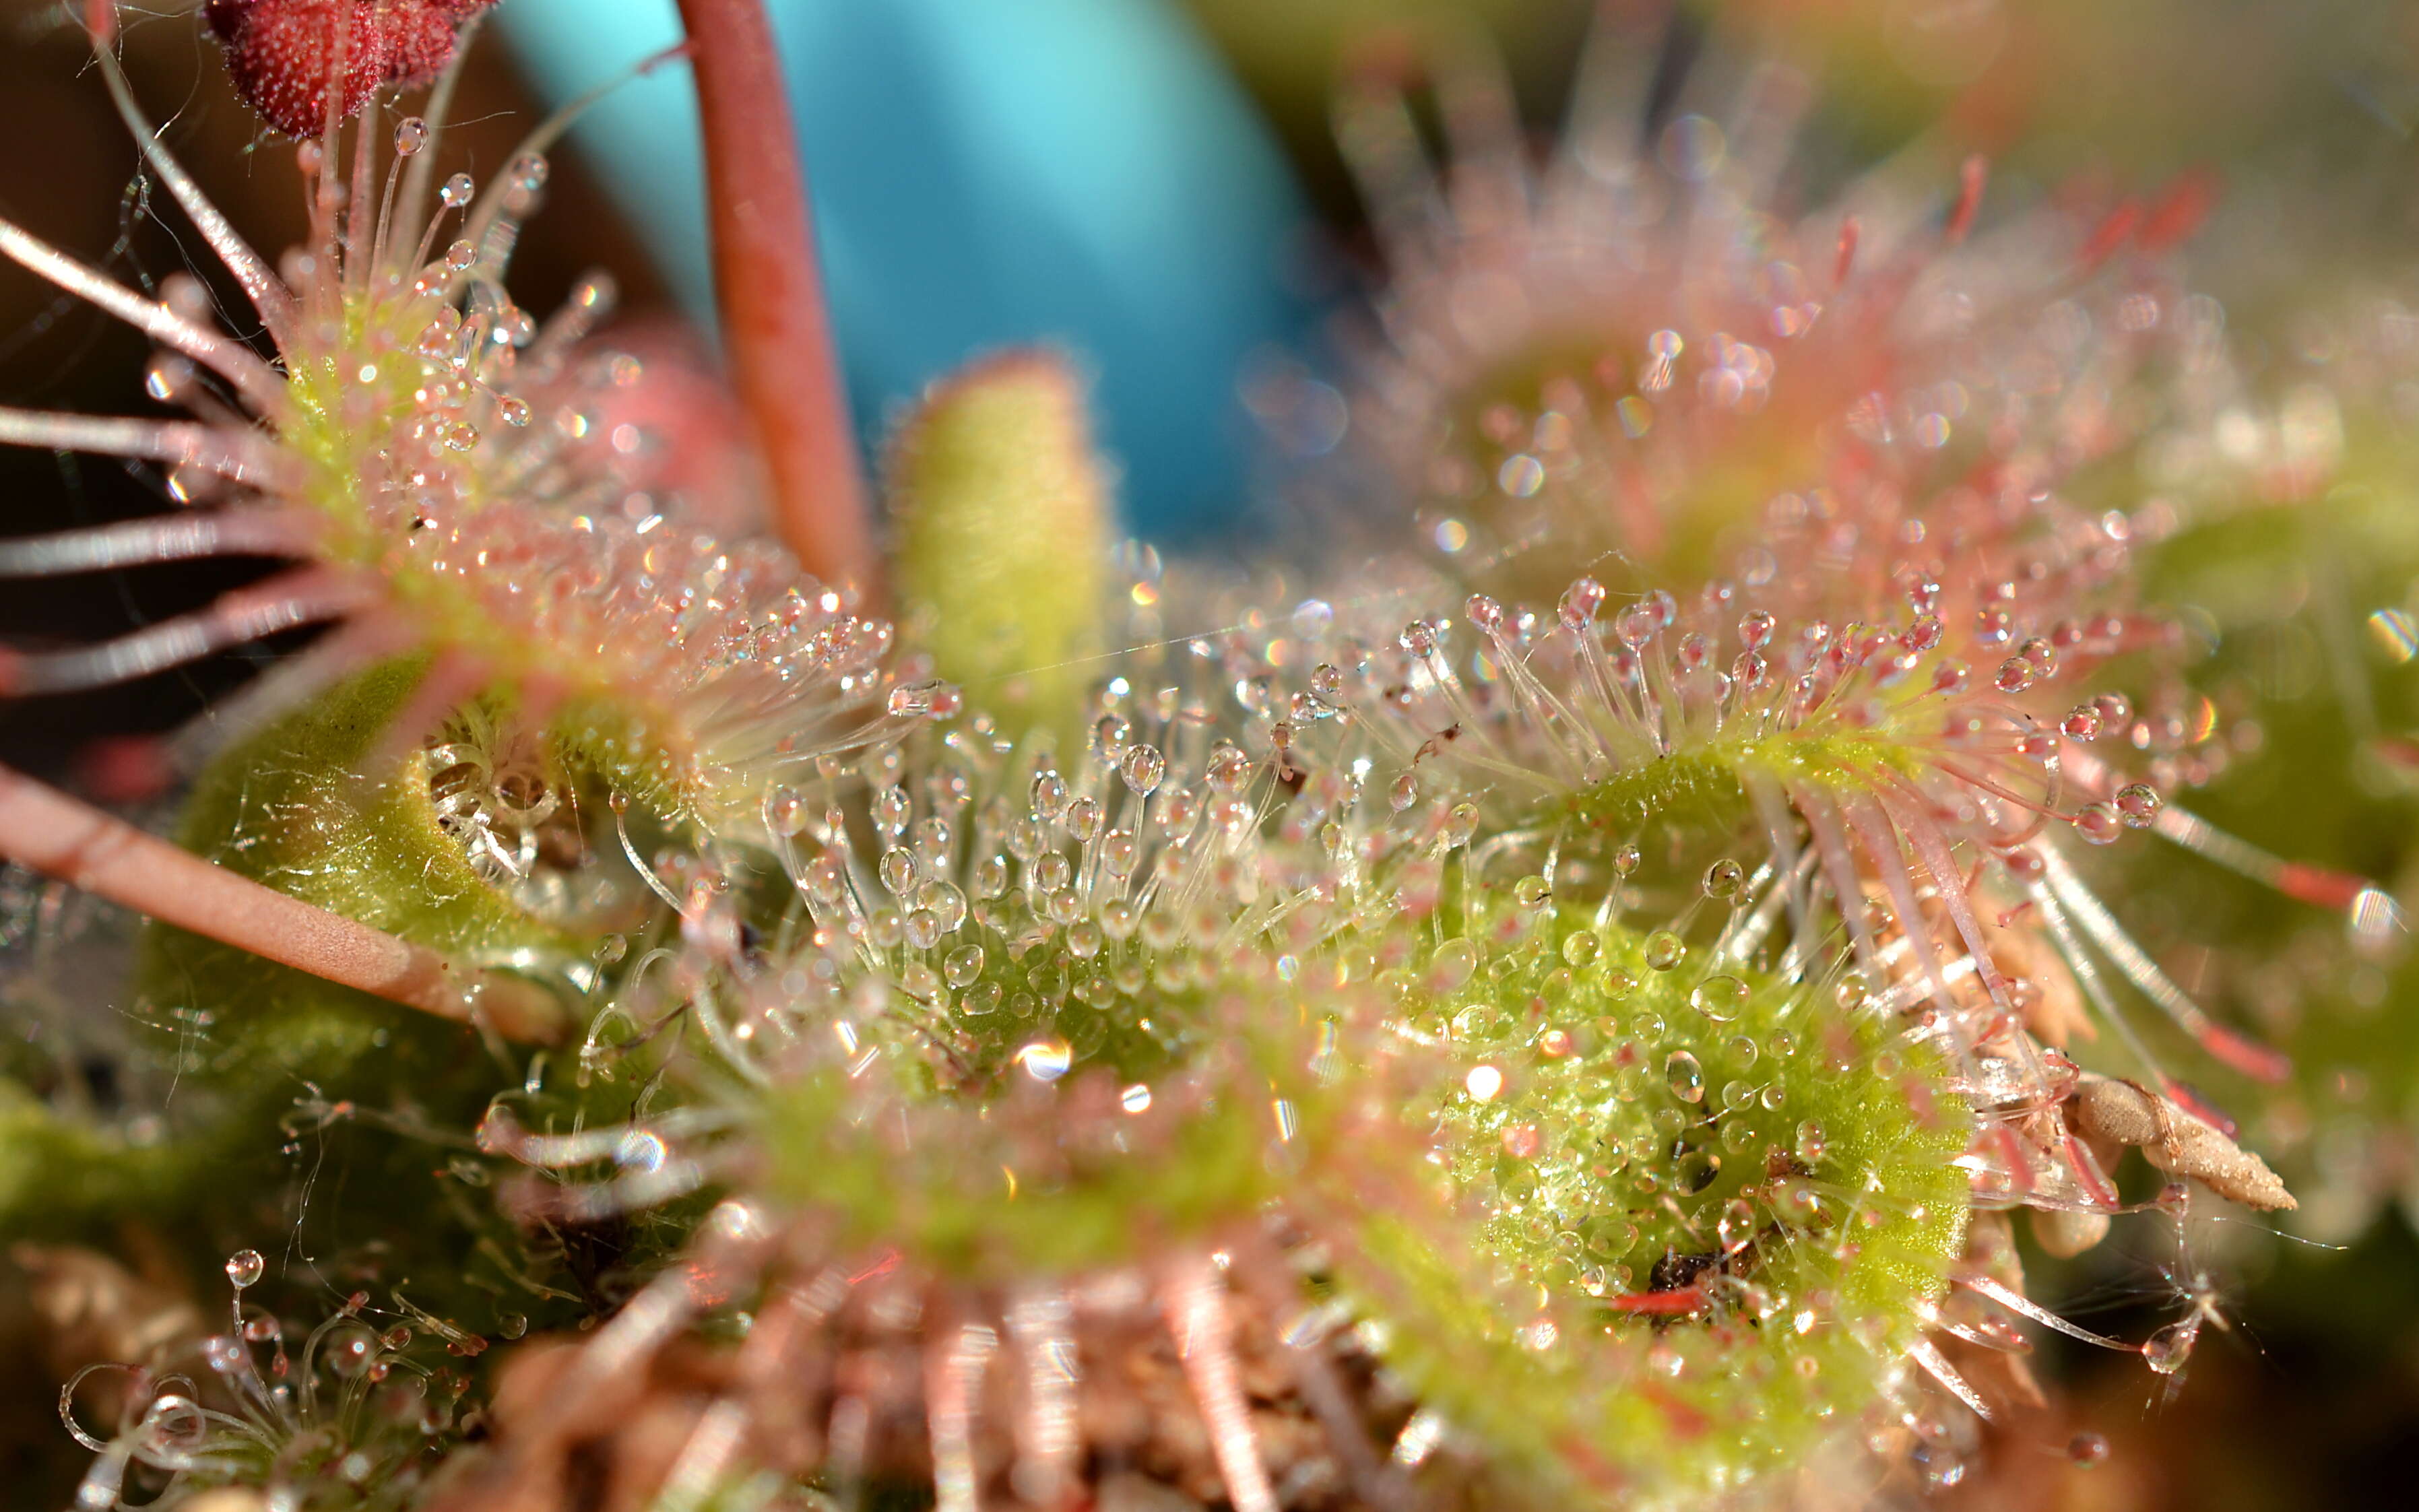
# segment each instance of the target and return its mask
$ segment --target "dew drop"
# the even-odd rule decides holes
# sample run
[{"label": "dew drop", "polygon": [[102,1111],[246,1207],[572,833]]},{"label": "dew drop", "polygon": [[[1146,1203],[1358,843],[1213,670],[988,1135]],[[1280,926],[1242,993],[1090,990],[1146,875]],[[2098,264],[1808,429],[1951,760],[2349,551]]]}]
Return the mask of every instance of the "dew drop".
[{"label": "dew drop", "polygon": [[773,793],[766,801],[766,816],[769,826],[776,835],[783,839],[793,838],[805,829],[810,816],[808,802],[794,791],[783,788]]},{"label": "dew drop", "polygon": [[1223,743],[1210,751],[1204,773],[1211,787],[1218,792],[1230,795],[1242,792],[1256,765],[1245,752],[1234,745]]},{"label": "dew drop", "polygon": [[2161,1328],[2139,1347],[2149,1368],[2158,1374],[2173,1375],[2180,1371],[2188,1361],[2196,1341],[2199,1319],[2196,1315]]},{"label": "dew drop", "polygon": [[1429,962],[1428,985],[1430,991],[1440,994],[1448,994],[1457,990],[1471,980],[1477,965],[1477,950],[1467,938],[1456,938],[1444,942],[1437,948]]},{"label": "dew drop", "polygon": [[1476,833],[1480,820],[1480,811],[1475,804],[1466,802],[1455,806],[1449,812],[1442,837],[1448,847],[1467,846]]},{"label": "dew drop", "polygon": [[2091,804],[2078,810],[2072,819],[2076,831],[2088,844],[2103,845],[2111,843],[2120,837],[2125,825],[2118,810],[2106,804]]},{"label": "dew drop", "polygon": [[1071,1045],[1063,1038],[1050,1037],[1030,1041],[1019,1048],[1013,1058],[1030,1076],[1042,1083],[1052,1083],[1063,1076],[1071,1066],[1073,1054]]},{"label": "dew drop", "polygon": [[2135,783],[2119,788],[2114,796],[2116,810],[2123,824],[2131,828],[2148,828],[2155,823],[2163,804],[2159,794],[2147,784]]},{"label": "dew drop", "polygon": [[899,846],[885,852],[878,862],[877,872],[882,886],[894,896],[903,897],[921,875],[921,864],[912,851]]},{"label": "dew drop", "polygon": [[1157,748],[1146,744],[1138,744],[1128,748],[1119,760],[1119,774],[1126,786],[1136,795],[1147,796],[1157,789],[1163,778],[1165,769],[1164,758]]},{"label": "dew drop", "polygon": [[1700,983],[1691,994],[1690,1004],[1702,1015],[1715,1023],[1729,1023],[1735,1019],[1748,1000],[1749,989],[1741,980],[1727,976],[1715,976]]},{"label": "dew drop", "polygon": [[1607,596],[1605,587],[1591,578],[1580,578],[1565,590],[1558,605],[1558,617],[1564,627],[1575,633],[1581,631],[1595,619]]},{"label": "dew drop", "polygon": [[946,718],[959,711],[960,690],[946,682],[930,681],[904,685],[891,688],[886,702],[886,713],[893,717],[931,717]]},{"label": "dew drop", "polygon": [[1452,1031],[1456,1039],[1469,1044],[1485,1044],[1502,1038],[1511,1025],[1508,1017],[1490,1003],[1480,1002],[1470,1005],[1455,1014],[1451,1022]]},{"label": "dew drop", "polygon": [[945,978],[952,987],[964,988],[975,982],[981,973],[985,959],[983,947],[969,944],[950,952],[944,963]]},{"label": "dew drop", "polygon": [[1756,1214],[1752,1206],[1743,1199],[1733,1198],[1724,1208],[1717,1225],[1717,1235],[1724,1255],[1735,1254],[1752,1240],[1756,1227]]},{"label": "dew drop", "polygon": [[1694,1104],[1702,1102],[1704,1094],[1705,1080],[1702,1065],[1692,1053],[1683,1050],[1672,1052],[1667,1057],[1665,1067],[1667,1082],[1672,1093],[1683,1101]]},{"label": "dew drop", "polygon": [[245,1289],[259,1282],[265,1272],[265,1259],[256,1250],[245,1249],[231,1256],[225,1263],[224,1270],[229,1280],[238,1290]]},{"label": "dew drop", "polygon": [[1666,929],[1651,933],[1644,946],[1644,963],[1655,971],[1669,971],[1674,969],[1686,959],[1687,948],[1675,933]]},{"label": "dew drop", "polygon": [[1692,1149],[1682,1154],[1673,1165],[1672,1187],[1679,1195],[1691,1196],[1710,1186],[1718,1175],[1721,1163],[1718,1157],[1707,1151]]}]

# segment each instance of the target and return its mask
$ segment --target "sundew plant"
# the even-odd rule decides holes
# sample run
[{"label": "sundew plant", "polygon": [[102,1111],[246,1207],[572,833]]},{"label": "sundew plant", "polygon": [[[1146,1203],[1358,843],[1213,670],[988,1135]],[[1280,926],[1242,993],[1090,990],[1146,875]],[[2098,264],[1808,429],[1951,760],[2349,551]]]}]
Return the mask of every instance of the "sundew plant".
[{"label": "sundew plant", "polygon": [[[2233,1325],[2210,1230],[2298,1207],[2260,1144],[2303,1092],[2333,982],[2380,980],[2401,958],[2396,879],[2236,831],[2198,805],[2261,718],[2226,690],[2229,620],[2196,598],[2264,532],[2346,530],[2379,564],[2360,592],[2406,593],[2411,532],[2322,492],[2364,414],[2393,403],[2392,352],[2334,390],[2264,398],[2176,255],[2208,208],[2200,182],[2121,204],[2083,192],[1995,207],[1987,161],[1891,162],[1812,206],[1783,186],[1813,86],[1785,57],[1736,68],[1722,117],[1671,109],[1663,23],[1606,7],[1560,134],[1537,141],[1477,49],[1352,76],[1333,103],[1377,252],[1332,372],[1253,391],[1272,432],[1333,439],[1270,486],[1353,502],[1210,561],[1122,540],[1078,351],[1003,350],[934,381],[863,466],[839,375],[772,35],[759,0],[680,0],[686,42],[629,70],[692,69],[701,104],[728,423],[642,437],[618,419],[658,376],[617,336],[609,280],[528,310],[509,279],[577,100],[482,177],[448,158],[454,94],[493,0],[219,0],[151,23],[206,30],[260,123],[254,162],[308,207],[302,241],[267,249],[207,199],[120,66],[116,6],[64,8],[193,266],[153,285],[0,219],[0,255],[157,347],[124,414],[58,412],[0,394],[0,442],[147,468],[169,501],[152,517],[0,541],[0,577],[65,578],[223,557],[281,563],[200,609],[95,643],[0,648],[0,698],[128,685],[307,625],[318,636],[140,757],[149,779],[123,812],[0,769],[0,854],[8,859],[0,1198],[78,1509],[1204,1508],[1667,1508],[1918,1502],[2107,1441],[2050,1428],[2027,1352],[2046,1334],[2134,1358],[2148,1400],[2173,1400],[2206,1336]],[[2127,923],[2177,873],[2228,876],[2295,929],[2293,1012],[2251,989],[2283,954],[2184,973]],[[2027,1284],[2026,1260],[2082,1257],[2117,1232],[2165,1257],[2159,1321],[2113,1334]],[[711,527],[642,453],[722,447],[759,507]],[[2411,660],[2412,605],[2378,602],[2363,633]],[[109,958],[106,1005],[56,967],[69,950]]]}]

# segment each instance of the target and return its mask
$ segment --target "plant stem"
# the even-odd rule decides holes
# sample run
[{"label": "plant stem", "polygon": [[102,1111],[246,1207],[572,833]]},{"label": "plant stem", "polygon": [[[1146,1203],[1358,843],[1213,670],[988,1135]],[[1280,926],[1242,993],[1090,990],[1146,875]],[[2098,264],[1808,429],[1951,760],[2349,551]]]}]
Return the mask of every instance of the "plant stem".
[{"label": "plant stem", "polygon": [[700,100],[717,301],[735,385],[756,428],[772,478],[777,530],[805,567],[826,581],[873,588],[875,560],[866,492],[820,279],[805,177],[774,40],[761,0],[680,0]]},{"label": "plant stem", "polygon": [[479,1022],[516,1041],[549,1042],[560,1039],[567,1025],[552,995],[533,983],[466,968],[442,954],[246,879],[6,767],[0,767],[0,856],[160,920],[330,980],[460,1023]]}]

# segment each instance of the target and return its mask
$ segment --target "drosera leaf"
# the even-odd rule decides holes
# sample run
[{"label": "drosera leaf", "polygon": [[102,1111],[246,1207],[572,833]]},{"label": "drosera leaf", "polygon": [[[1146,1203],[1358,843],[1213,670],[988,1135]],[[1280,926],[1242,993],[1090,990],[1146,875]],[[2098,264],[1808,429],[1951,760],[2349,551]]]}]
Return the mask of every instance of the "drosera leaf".
[{"label": "drosera leaf", "polygon": [[[426,663],[408,658],[379,666],[262,730],[219,756],[196,781],[175,837],[183,847],[238,873],[324,909],[472,964],[540,973],[586,959],[578,941],[516,907],[478,875],[461,846],[439,827],[421,752],[400,752],[366,771],[421,681]],[[189,1001],[214,1012],[224,1029],[298,1074],[334,1070],[321,1057],[344,1060],[363,1050],[391,1016],[365,995],[184,932],[156,925],[146,932],[138,971],[139,992],[156,1007]]]}]

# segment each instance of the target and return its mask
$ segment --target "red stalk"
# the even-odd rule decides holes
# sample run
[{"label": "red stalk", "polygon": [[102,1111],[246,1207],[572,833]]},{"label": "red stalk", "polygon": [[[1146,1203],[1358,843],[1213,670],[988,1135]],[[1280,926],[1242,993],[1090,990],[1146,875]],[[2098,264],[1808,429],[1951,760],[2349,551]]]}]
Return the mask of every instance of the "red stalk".
[{"label": "red stalk", "polygon": [[873,587],[874,552],[862,474],[821,285],[805,179],[777,53],[762,0],[680,0],[700,100],[717,301],[735,385],[752,419],[771,474],[778,532],[808,570],[827,581]]},{"label": "red stalk", "polygon": [[553,996],[533,983],[469,970],[436,951],[307,903],[225,870],[5,767],[0,767],[0,855],[157,919],[347,986],[457,1022],[483,1022],[509,1038],[529,1041],[556,1041],[566,1026]]}]

